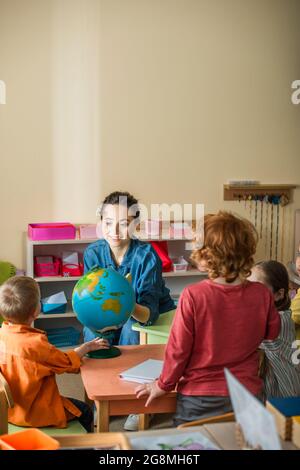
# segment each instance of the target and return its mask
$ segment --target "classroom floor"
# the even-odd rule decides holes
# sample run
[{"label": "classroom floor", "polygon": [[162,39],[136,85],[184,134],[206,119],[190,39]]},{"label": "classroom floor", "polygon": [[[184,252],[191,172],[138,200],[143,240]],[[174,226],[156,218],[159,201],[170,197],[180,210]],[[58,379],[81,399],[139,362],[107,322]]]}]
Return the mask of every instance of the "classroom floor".
[{"label": "classroom floor", "polygon": [[[58,385],[61,395],[78,399],[84,401],[84,389],[81,378],[80,374],[64,374],[56,376]],[[156,414],[153,418],[150,423],[150,429],[157,429],[168,428],[173,427],[172,415],[168,414]],[[110,422],[110,426],[109,430],[113,432],[119,432],[123,431],[123,426],[127,416],[117,416],[111,418]]]}]

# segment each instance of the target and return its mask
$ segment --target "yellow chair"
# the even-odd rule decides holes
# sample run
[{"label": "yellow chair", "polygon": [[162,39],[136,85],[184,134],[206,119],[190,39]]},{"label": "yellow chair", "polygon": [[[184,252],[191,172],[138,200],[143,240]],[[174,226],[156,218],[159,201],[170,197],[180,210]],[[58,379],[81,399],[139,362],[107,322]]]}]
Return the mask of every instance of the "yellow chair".
[{"label": "yellow chair", "polygon": [[228,422],[233,422],[235,421],[235,417],[233,412],[230,412],[225,414],[204,418],[182,424],[177,427],[179,429],[187,428],[188,427],[199,426],[207,424],[221,423]]},{"label": "yellow chair", "polygon": [[[8,423],[8,409],[13,407],[14,403],[11,391],[9,386],[4,376],[0,373],[0,435],[9,433],[10,434],[20,431],[28,428],[13,425]],[[75,420],[69,421],[67,428],[43,427],[38,429],[49,435],[83,434],[87,432],[86,431],[76,418]]]}]

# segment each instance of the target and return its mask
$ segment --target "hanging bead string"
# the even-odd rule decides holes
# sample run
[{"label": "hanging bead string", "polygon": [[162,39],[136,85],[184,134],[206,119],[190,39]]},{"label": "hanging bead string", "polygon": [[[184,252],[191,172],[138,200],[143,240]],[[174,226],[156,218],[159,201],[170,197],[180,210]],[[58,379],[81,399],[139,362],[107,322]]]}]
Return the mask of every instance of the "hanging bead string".
[{"label": "hanging bead string", "polygon": [[285,237],[284,239],[285,231],[285,208],[286,207],[282,206],[282,210],[281,227],[281,246],[280,261],[283,262],[284,260],[284,247]]},{"label": "hanging bead string", "polygon": [[276,205],[276,229],[275,248],[275,259],[277,262],[278,258],[278,251],[279,233],[279,210],[280,196],[274,196],[273,201],[272,200],[273,205]]},{"label": "hanging bead string", "polygon": [[[246,211],[249,202],[249,213],[250,219],[259,233],[259,238],[263,240],[263,234],[265,235],[264,246],[265,255],[267,256],[268,248],[268,240],[269,242],[269,256],[271,260],[274,252],[274,258],[278,261],[279,241],[280,232],[281,232],[280,251],[280,259],[283,260],[284,248],[284,244],[285,214],[284,207],[289,201],[288,195],[282,194],[284,195],[254,194],[240,193],[235,195],[239,202],[244,201],[244,207]],[[258,224],[259,213],[258,204],[260,201],[260,220]],[[269,205],[271,205],[270,212],[269,211]],[[282,211],[282,219],[280,218],[281,213]],[[265,219],[265,228],[263,225]],[[281,205],[283,209],[279,209]],[[275,205],[276,207],[276,215],[275,212]],[[267,210],[264,212],[264,207]]]},{"label": "hanging bead string", "polygon": [[252,195],[249,195],[248,197],[250,208],[250,219],[252,223]]},{"label": "hanging bead string", "polygon": [[265,256],[267,255],[267,251],[268,237],[268,229],[269,211],[269,203],[268,205],[269,200],[269,196],[267,194],[264,198],[264,201],[266,205],[266,216],[265,233]]},{"label": "hanging bead string", "polygon": [[270,198],[271,208],[271,222],[270,239],[270,258],[268,259],[272,259],[273,247],[273,232],[274,214],[273,197]]},{"label": "hanging bead string", "polygon": [[261,201],[260,208],[260,239],[262,239],[263,235],[263,215],[264,201],[264,197],[262,196],[260,196],[260,203]]},{"label": "hanging bead string", "polygon": [[285,204],[286,206],[289,202],[289,200],[287,196],[283,194],[280,198],[280,203],[282,210],[281,229],[281,262],[284,262],[284,252],[285,234]]},{"label": "hanging bead string", "polygon": [[255,217],[254,215],[255,225],[254,223],[256,230],[257,228],[257,221],[258,205],[258,196],[256,195],[254,196],[255,204]]}]

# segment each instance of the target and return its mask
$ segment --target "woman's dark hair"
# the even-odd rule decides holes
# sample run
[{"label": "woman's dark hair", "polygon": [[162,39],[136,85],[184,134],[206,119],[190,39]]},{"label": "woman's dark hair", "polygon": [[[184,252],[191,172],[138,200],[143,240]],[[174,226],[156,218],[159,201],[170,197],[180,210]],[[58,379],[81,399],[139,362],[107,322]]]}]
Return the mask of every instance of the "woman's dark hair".
[{"label": "woman's dark hair", "polygon": [[135,209],[136,209],[133,214],[129,214],[131,215],[136,219],[140,216],[140,212],[138,208],[138,201],[133,195],[128,192],[124,191],[115,191],[106,196],[98,210],[98,214],[102,219],[103,212],[103,208],[107,205],[113,205],[126,204],[127,208],[132,208],[132,206],[136,206]]},{"label": "woman's dark hair", "polygon": [[288,273],[286,268],[283,264],[279,262],[274,260],[264,261],[255,264],[255,266],[263,272],[264,279],[274,293],[278,292],[280,289],[284,289],[284,298],[275,301],[275,305],[278,310],[286,310],[290,308],[291,302],[289,292],[289,278]]}]

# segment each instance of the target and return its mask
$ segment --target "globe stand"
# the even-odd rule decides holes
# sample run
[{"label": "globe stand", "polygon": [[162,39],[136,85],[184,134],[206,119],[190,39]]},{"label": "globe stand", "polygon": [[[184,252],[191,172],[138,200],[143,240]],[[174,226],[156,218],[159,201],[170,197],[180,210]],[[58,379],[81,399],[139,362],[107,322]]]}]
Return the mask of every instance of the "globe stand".
[{"label": "globe stand", "polygon": [[[89,352],[88,357],[96,359],[107,359],[117,357],[121,355],[121,353],[120,349],[114,346],[110,346],[110,348],[108,349],[101,349]],[[102,333],[98,331],[97,334],[98,337],[105,339],[109,342],[112,342],[114,338],[115,330],[107,330],[109,331],[102,332]]]},{"label": "globe stand", "polygon": [[113,346],[108,349],[101,349],[94,351],[92,351],[87,354],[89,358],[98,359],[107,359],[117,357],[121,355],[121,352],[119,348]]}]

